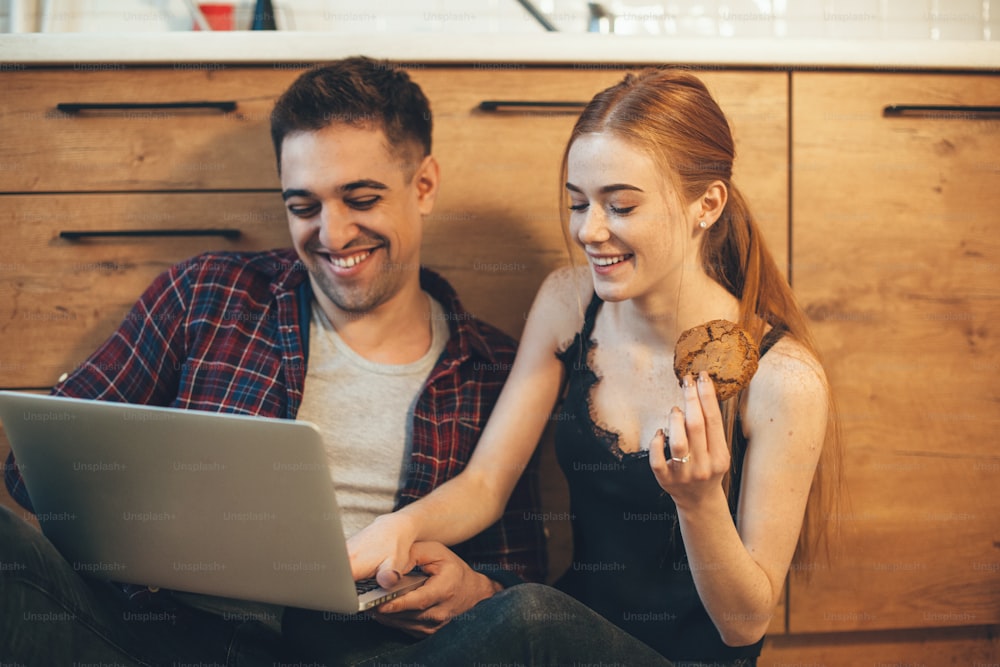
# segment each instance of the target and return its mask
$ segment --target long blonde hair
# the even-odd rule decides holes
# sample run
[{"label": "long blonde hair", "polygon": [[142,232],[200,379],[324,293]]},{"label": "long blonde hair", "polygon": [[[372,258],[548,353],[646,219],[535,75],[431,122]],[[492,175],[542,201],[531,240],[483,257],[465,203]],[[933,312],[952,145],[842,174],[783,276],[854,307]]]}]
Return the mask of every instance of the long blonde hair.
[{"label": "long blonde hair", "polygon": [[[768,249],[744,197],[732,181],[735,146],[728,120],[702,81],[688,72],[674,69],[650,69],[631,75],[595,96],[577,120],[564,151],[561,171],[562,183],[566,183],[569,151],[577,137],[588,133],[609,132],[648,152],[687,203],[701,196],[714,181],[722,181],[728,189],[728,199],[719,219],[704,232],[699,258],[706,273],[738,299],[740,323],[759,343],[769,326],[782,331],[820,359],[804,313],[799,306],[789,284]],[[821,548],[828,555],[827,527],[840,487],[840,438],[835,404],[828,386],[830,401],[827,433],[818,469],[814,478],[794,560],[808,573],[813,569]],[[722,403],[727,440],[732,446],[745,391]],[[563,205],[563,229],[570,244],[565,216],[569,205]],[[728,494],[731,488],[731,473],[723,480]],[[563,190],[563,204],[568,204],[568,194]],[[743,453],[733,452],[734,464]]]}]

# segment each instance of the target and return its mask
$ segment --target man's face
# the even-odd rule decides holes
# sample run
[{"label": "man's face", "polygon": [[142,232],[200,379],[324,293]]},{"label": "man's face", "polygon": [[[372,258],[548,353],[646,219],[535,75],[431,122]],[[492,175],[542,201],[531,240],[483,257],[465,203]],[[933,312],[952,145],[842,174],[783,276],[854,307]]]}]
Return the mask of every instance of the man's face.
[{"label": "man's face", "polygon": [[281,181],[293,246],[308,269],[317,300],[331,318],[370,313],[406,290],[419,290],[419,252],[422,236],[422,216],[430,214],[436,193],[438,172],[436,162],[429,156],[417,164],[404,164],[401,155],[419,151],[390,151],[384,132],[379,128],[353,126],[337,123],[317,131],[289,133],[281,145]]}]

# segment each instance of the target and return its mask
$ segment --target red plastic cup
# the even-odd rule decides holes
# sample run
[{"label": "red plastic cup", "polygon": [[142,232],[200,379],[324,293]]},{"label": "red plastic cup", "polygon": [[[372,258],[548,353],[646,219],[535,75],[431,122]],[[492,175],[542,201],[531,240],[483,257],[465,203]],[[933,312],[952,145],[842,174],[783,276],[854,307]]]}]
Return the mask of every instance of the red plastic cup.
[{"label": "red plastic cup", "polygon": [[[213,31],[230,31],[234,29],[234,5],[226,3],[199,3],[199,7],[206,20]],[[199,26],[195,22],[194,30],[200,30]]]}]

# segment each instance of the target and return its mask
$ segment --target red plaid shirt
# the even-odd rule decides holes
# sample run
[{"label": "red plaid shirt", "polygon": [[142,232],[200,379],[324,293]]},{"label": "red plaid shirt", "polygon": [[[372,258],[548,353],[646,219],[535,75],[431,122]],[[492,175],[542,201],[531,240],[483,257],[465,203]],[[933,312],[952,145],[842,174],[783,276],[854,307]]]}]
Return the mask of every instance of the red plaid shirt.
[{"label": "red plaid shirt", "polygon": [[[55,394],[92,399],[294,419],[301,403],[306,372],[311,294],[307,274],[292,249],[257,253],[209,253],[179,264],[155,279],[116,331],[94,354],[54,389]],[[413,446],[405,483],[397,495],[397,508],[414,501],[462,471],[492,410],[515,356],[515,341],[465,312],[450,284],[432,271],[421,270],[421,286],[445,307],[452,335],[431,373],[414,409]],[[487,574],[511,570],[527,580],[543,581],[546,565],[536,469],[532,463],[517,486],[501,520],[476,537],[453,548],[463,559]],[[6,467],[6,482],[12,496],[29,510],[30,502],[12,456]]]}]

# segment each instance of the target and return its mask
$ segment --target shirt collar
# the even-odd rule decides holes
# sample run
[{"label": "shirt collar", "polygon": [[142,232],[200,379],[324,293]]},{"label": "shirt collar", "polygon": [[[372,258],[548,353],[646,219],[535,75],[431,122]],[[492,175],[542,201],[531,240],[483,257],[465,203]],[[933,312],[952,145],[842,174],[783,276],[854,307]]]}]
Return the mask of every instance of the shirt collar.
[{"label": "shirt collar", "polygon": [[[451,335],[447,349],[448,356],[460,363],[466,360],[474,353],[492,363],[496,363],[492,349],[478,328],[476,318],[463,307],[457,294],[447,280],[432,270],[420,267],[420,287],[441,304],[447,317]],[[273,293],[294,291],[309,275],[294,249],[288,248],[264,253],[252,260],[258,270],[270,277]]]},{"label": "shirt collar", "polygon": [[272,292],[276,294],[283,292],[293,291],[309,276],[305,267],[292,247],[262,253],[254,257],[250,264],[255,268],[270,279]]},{"label": "shirt collar", "polygon": [[477,321],[462,305],[457,294],[447,280],[432,270],[421,266],[420,273],[420,287],[442,305],[452,334],[447,349],[450,355],[460,362],[467,360],[474,352],[491,363],[497,363],[492,350],[476,325]]}]

